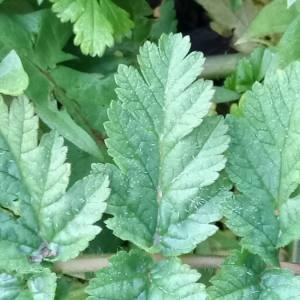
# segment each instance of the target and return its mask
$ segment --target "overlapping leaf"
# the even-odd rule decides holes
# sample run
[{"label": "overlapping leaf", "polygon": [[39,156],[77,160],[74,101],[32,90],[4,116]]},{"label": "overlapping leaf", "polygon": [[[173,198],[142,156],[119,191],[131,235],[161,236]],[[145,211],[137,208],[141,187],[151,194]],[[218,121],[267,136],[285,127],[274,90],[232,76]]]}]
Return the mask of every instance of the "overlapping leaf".
[{"label": "overlapping leaf", "polygon": [[28,76],[24,70],[20,58],[14,50],[11,50],[4,59],[0,62],[0,93],[13,96],[17,96],[21,94],[25,91],[28,86]]},{"label": "overlapping leaf", "polygon": [[[34,102],[38,115],[50,128],[54,129],[81,149],[95,157],[100,161],[104,161],[104,155],[105,151],[98,146],[97,142],[92,130],[86,126],[84,127],[83,117],[72,99],[70,99],[62,92],[62,88],[51,76],[49,69],[54,68],[57,63],[71,58],[72,56],[61,51],[71,34],[71,28],[66,24],[62,24],[50,10],[41,10],[36,12],[24,15],[0,15],[0,59],[4,58],[7,53],[13,49],[17,52],[21,59],[25,70],[29,77],[29,85],[26,91],[27,96]],[[55,99],[53,99],[53,93],[64,105],[64,109],[58,109]]]},{"label": "overlapping leaf", "polygon": [[297,299],[300,297],[300,277],[293,275],[289,270],[275,268],[273,269],[265,270],[265,266],[258,256],[250,255],[246,251],[241,253],[235,251],[232,256],[225,260],[219,273],[211,279],[212,286],[207,289],[211,299],[228,300],[271,300],[276,299],[280,300]]},{"label": "overlapping leaf", "polygon": [[221,179],[211,186],[219,178],[219,171],[224,168],[225,160],[223,154],[230,140],[226,134],[227,129],[221,117],[205,117],[209,109],[212,92],[211,83],[201,80],[195,81],[201,71],[203,63],[202,55],[197,53],[187,55],[190,47],[189,38],[178,35],[161,36],[158,46],[147,41],[141,49],[138,59],[142,73],[131,67],[121,66],[116,77],[118,101],[114,101],[109,111],[109,122],[105,124],[109,137],[107,143],[109,151],[120,169],[111,167],[113,195],[110,200],[108,210],[114,217],[108,220],[107,224],[117,236],[132,241],[141,247],[150,251],[161,251],[167,255],[174,255],[191,251],[198,243],[214,233],[218,228],[211,223],[221,218],[218,208],[218,200],[228,197],[228,184]]},{"label": "overlapping leaf", "polygon": [[30,274],[15,276],[9,274],[3,273],[0,274],[0,300],[20,300],[31,299],[35,300],[44,299],[54,299],[56,286],[56,276],[47,269],[42,270],[44,271],[37,272]]},{"label": "overlapping leaf", "polygon": [[[225,213],[229,219],[228,224],[232,231],[243,237],[242,244],[252,252],[261,255],[266,262],[274,264],[278,262],[275,249],[299,237],[297,215],[296,202],[299,198],[289,199],[300,183],[300,135],[299,129],[300,115],[300,90],[298,82],[300,74],[300,65],[297,61],[284,70],[280,70],[273,74],[268,74],[265,79],[264,85],[255,84],[251,92],[247,92],[241,104],[239,117],[232,115],[228,119],[232,141],[229,151],[227,171],[232,180],[243,195],[236,198],[233,202],[229,202]],[[289,214],[295,216],[290,219]]]},{"label": "overlapping leaf", "polygon": [[196,282],[201,276],[196,271],[192,270],[186,265],[182,265],[178,259],[173,259],[157,262],[153,262],[149,256],[139,250],[134,250],[129,253],[121,252],[111,258],[110,263],[108,267],[97,272],[96,278],[91,280],[86,292],[91,296],[87,299],[94,300],[106,299],[125,300],[143,299],[154,300],[206,300],[207,296],[203,285]]},{"label": "overlapping leaf", "polygon": [[252,85],[257,81],[261,81],[264,77],[267,71],[274,60],[274,55],[267,49],[261,48],[257,48],[247,57],[243,58],[239,61],[235,70],[233,74],[226,78],[224,85],[226,88],[239,92],[237,93],[242,93],[250,89],[251,89]]},{"label": "overlapping leaf", "polygon": [[[66,192],[69,180],[70,166],[65,163],[67,149],[63,145],[63,139],[53,132],[44,135],[37,146],[37,130],[38,120],[33,111],[33,107],[28,101],[26,96],[13,100],[9,110],[2,98],[0,104],[0,113],[1,117],[0,128],[1,153],[4,161],[3,169],[1,173],[3,181],[10,185],[12,176],[14,176],[13,186],[17,185],[16,189],[20,193],[15,193],[15,197],[5,203],[5,207],[21,217],[16,218],[5,211],[1,211],[2,226],[0,232],[0,244],[1,252],[10,251],[21,254],[16,256],[16,263],[2,261],[1,268],[11,271],[22,259],[22,253],[30,256],[32,260],[38,262],[48,257],[57,260],[64,260],[77,256],[79,252],[86,248],[89,242],[101,229],[93,224],[100,219],[106,206],[104,202],[109,193],[107,176],[95,169],[91,174],[76,183]],[[1,191],[1,199],[6,197],[6,193]],[[5,162],[9,163],[9,167],[5,166]]]},{"label": "overlapping leaf", "polygon": [[119,7],[110,0],[92,0],[88,1],[84,0],[51,0],[53,3],[53,10],[63,22],[69,21],[74,22],[75,44],[80,46],[82,52],[87,55],[96,56],[96,55],[101,56],[107,47],[113,46],[115,39],[119,40],[129,33],[131,28],[133,27],[133,22],[131,21],[127,12]]}]

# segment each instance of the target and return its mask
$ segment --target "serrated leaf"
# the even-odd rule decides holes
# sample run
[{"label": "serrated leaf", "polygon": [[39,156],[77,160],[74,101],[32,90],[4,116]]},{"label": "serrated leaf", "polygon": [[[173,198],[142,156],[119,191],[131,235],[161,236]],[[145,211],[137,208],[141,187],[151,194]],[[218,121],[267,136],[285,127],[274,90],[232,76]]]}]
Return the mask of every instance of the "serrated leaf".
[{"label": "serrated leaf", "polygon": [[300,299],[300,277],[294,275],[291,271],[282,269],[273,269],[265,272],[261,279],[261,283],[262,291],[259,300],[271,300],[275,299],[281,300],[296,299]]},{"label": "serrated leaf", "polygon": [[242,58],[238,63],[236,69],[233,74],[226,78],[225,83],[224,81],[224,86],[229,89],[237,92],[242,93],[250,89],[251,89],[252,85],[257,81],[261,81],[264,77],[267,71],[274,60],[274,55],[267,49],[261,48],[257,48],[247,57]]},{"label": "serrated leaf", "polygon": [[294,276],[291,271],[283,269],[275,268],[266,270],[264,264],[258,256],[252,255],[245,251],[241,252],[235,251],[232,256],[228,257],[222,265],[219,273],[211,279],[212,286],[208,288],[210,299],[229,300],[278,300],[299,299],[300,293],[300,276]]},{"label": "serrated leaf", "polygon": [[[65,163],[67,149],[63,145],[63,140],[55,131],[43,136],[39,145],[37,147],[37,118],[33,113],[33,106],[23,97],[12,101],[9,112],[4,101],[0,102],[0,115],[2,116],[0,124],[0,136],[7,145],[6,152],[2,153],[12,159],[17,173],[20,187],[24,189],[24,193],[20,194],[19,202],[20,208],[19,212],[20,216],[17,220],[3,211],[2,226],[0,231],[1,247],[4,242],[9,249],[14,246],[14,252],[21,251],[25,255],[30,256],[33,261],[39,262],[45,258],[65,260],[76,256],[87,247],[89,241],[93,239],[100,230],[94,223],[100,219],[106,206],[104,202],[109,193],[107,176],[96,170],[86,177],[76,183],[66,192],[70,174],[69,165]],[[10,173],[4,174],[4,178],[10,178]]]},{"label": "serrated leaf", "polygon": [[130,253],[120,252],[109,260],[111,265],[97,272],[96,278],[92,279],[87,289],[87,293],[91,296],[87,299],[93,300],[104,299],[132,300],[137,299],[160,300],[183,300],[187,299],[192,300],[202,300],[207,299],[203,284],[196,283],[200,276],[196,271],[192,270],[186,265],[182,265],[178,259],[173,259],[157,262],[153,262],[149,256],[138,250],[132,250]]},{"label": "serrated leaf", "polygon": [[119,40],[129,33],[134,23],[131,21],[127,12],[116,5],[110,0],[92,0],[88,1],[82,0],[51,0],[53,3],[53,10],[63,22],[70,21],[74,23],[74,29],[75,37],[74,41],[75,45],[79,45],[83,54],[94,56],[102,56],[106,48],[114,45],[114,39]]},{"label": "serrated leaf", "polygon": [[130,240],[148,251],[161,251],[167,255],[175,255],[189,252],[199,243],[215,232],[218,228],[210,223],[218,220],[221,216],[216,205],[212,205],[218,199],[228,197],[227,186],[220,186],[211,193],[209,186],[217,180],[220,171],[224,168],[225,160],[223,153],[227,147],[229,140],[226,134],[227,129],[221,117],[204,117],[208,112],[212,95],[212,87],[210,83],[202,80],[195,81],[203,65],[202,55],[197,53],[187,55],[190,47],[189,38],[179,35],[162,35],[158,46],[147,41],[141,49],[138,59],[142,73],[131,67],[121,66],[116,77],[118,101],[114,101],[109,111],[109,122],[105,124],[109,138],[106,142],[111,155],[121,170],[112,167],[112,188],[114,192],[109,203],[108,212],[115,216],[106,222],[109,228],[113,229],[115,234],[121,238]]},{"label": "serrated leaf", "polygon": [[259,299],[260,288],[259,285],[259,276],[264,271],[265,265],[258,256],[251,255],[246,251],[241,252],[237,251],[233,251],[232,255],[227,258],[222,265],[220,270],[211,280],[212,286],[208,288],[208,292],[210,299],[229,300],[255,300]]},{"label": "serrated leaf", "polygon": [[[72,100],[67,98],[59,85],[51,76],[49,69],[54,67],[57,63],[70,58],[72,56],[65,53],[62,50],[70,34],[70,26],[61,23],[50,10],[40,10],[33,13],[22,15],[6,15],[2,14],[0,18],[0,58],[3,58],[11,48],[15,49],[19,54],[25,69],[30,79],[29,85],[26,94],[35,104],[36,109],[39,116],[49,127],[56,130],[75,145],[95,157],[100,161],[104,161],[105,153],[103,145],[99,147],[91,129],[79,126],[77,122],[83,118],[80,112],[76,107]],[[53,98],[53,93],[64,106],[59,110],[57,107],[56,102]],[[60,31],[59,35],[55,34]]]},{"label": "serrated leaf", "polygon": [[0,93],[13,96],[17,96],[22,94],[28,86],[29,82],[28,76],[24,70],[20,58],[14,50],[11,50],[7,55],[0,63]]},{"label": "serrated leaf", "polygon": [[27,152],[35,148],[37,144],[37,134],[38,120],[33,111],[33,107],[28,104],[27,98],[23,96],[13,100],[9,111],[3,99],[0,94],[0,163],[0,176],[1,180],[0,187],[0,204],[18,214],[19,209],[17,200],[25,192],[20,182],[21,176],[17,164],[20,162],[20,158]]},{"label": "serrated leaf", "polygon": [[31,274],[28,274],[21,276],[20,275],[16,276],[4,273],[0,274],[0,300],[25,300],[29,299],[36,300],[48,299],[50,300],[54,299],[55,295],[56,283],[56,276],[47,269],[44,269],[43,271]]},{"label": "serrated leaf", "polygon": [[[270,263],[275,263],[274,257],[272,261],[270,259],[272,244],[275,252],[276,247],[282,246],[282,242],[278,244],[279,231],[281,241],[285,239],[279,227],[284,224],[279,224],[276,215],[280,216],[282,207],[286,209],[289,198],[299,184],[300,178],[300,135],[298,130],[300,106],[300,91],[298,83],[300,72],[300,64],[296,62],[284,70],[279,70],[274,74],[268,74],[265,79],[264,85],[254,84],[252,91],[245,94],[241,107],[241,114],[228,117],[232,139],[228,154],[227,171],[231,179],[236,185],[239,191],[244,194],[236,203],[228,204],[233,210],[226,213],[230,219],[228,223],[230,228],[239,235],[243,237],[242,245],[254,253],[260,254],[264,260]],[[283,217],[279,217],[283,222],[289,212],[285,211]],[[242,211],[241,219],[234,211]],[[253,234],[257,229],[261,234]],[[248,231],[252,225],[253,230]],[[278,234],[276,239],[277,230]]]},{"label": "serrated leaf", "polygon": [[[30,202],[26,203],[26,210],[23,215],[23,223],[33,230],[37,232],[40,237],[49,243],[53,243],[53,247],[58,247],[58,253],[56,259],[64,260],[77,256],[79,252],[85,249],[90,241],[100,232],[100,227],[91,225],[101,218],[106,206],[103,201],[108,197],[109,192],[108,185],[108,178],[103,176],[103,174],[92,174],[77,182],[65,193],[68,185],[70,173],[69,165],[64,163],[66,156],[66,147],[63,146],[63,139],[53,132],[49,134],[45,134],[40,143],[39,147],[27,154],[24,158],[26,164],[25,177],[27,174],[27,186],[29,186],[31,197]],[[64,215],[62,219],[61,214]]]},{"label": "serrated leaf", "polygon": [[253,253],[262,256],[267,263],[275,265],[279,264],[278,258],[277,243],[279,232],[279,225],[270,202],[262,203],[256,200],[254,196],[252,199],[244,196],[238,196],[227,202],[224,208],[224,214],[228,220],[226,223],[229,228],[237,235],[242,237],[241,242],[244,247]]}]

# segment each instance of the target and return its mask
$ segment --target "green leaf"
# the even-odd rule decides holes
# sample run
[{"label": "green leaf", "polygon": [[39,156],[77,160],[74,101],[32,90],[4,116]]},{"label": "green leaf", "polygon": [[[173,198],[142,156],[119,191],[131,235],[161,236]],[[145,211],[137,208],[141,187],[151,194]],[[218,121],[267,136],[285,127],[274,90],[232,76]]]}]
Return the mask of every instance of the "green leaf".
[{"label": "green leaf", "polygon": [[244,0],[230,0],[230,3],[233,10],[236,10],[242,6]]},{"label": "green leaf", "polygon": [[287,4],[286,0],[274,0],[262,8],[258,14],[252,22],[247,32],[243,38],[247,37],[254,38],[258,38],[273,34],[285,32],[290,23],[298,16],[300,7],[299,3],[295,3],[295,5],[289,9],[287,9]]},{"label": "green leaf", "polygon": [[4,273],[0,274],[0,300],[20,300],[31,299],[35,300],[46,299],[52,300],[55,296],[56,282],[56,278],[55,274],[50,272],[48,269],[44,269],[43,271],[31,274],[26,274],[25,278],[20,276],[15,276],[8,274]]},{"label": "green leaf", "polygon": [[300,238],[300,231],[299,233],[300,225],[300,210],[299,208],[300,198],[298,195],[297,197],[286,200],[288,201],[282,205],[280,209],[279,221],[280,223],[280,230],[278,244],[280,246],[284,246],[288,244],[292,241],[296,240]]},{"label": "green leaf", "polygon": [[292,272],[288,270],[280,269],[274,269],[265,272],[261,279],[262,291],[260,295],[260,300],[271,300],[275,299],[282,300],[295,299],[299,299],[300,295],[300,276],[294,276]]},{"label": "green leaf", "polygon": [[3,273],[1,274],[0,275],[0,299],[3,300],[15,300],[19,293],[18,279],[8,274]]},{"label": "green leaf", "polygon": [[299,60],[300,57],[299,42],[298,38],[300,33],[300,18],[299,16],[290,24],[277,45],[275,48],[276,53],[278,54],[279,62],[280,66],[284,67],[288,65],[290,63],[296,60]]},{"label": "green leaf", "polygon": [[[20,185],[27,191],[20,195],[20,218],[16,219],[3,212],[3,226],[0,232],[1,243],[6,242],[30,256],[32,260],[38,262],[48,257],[63,260],[72,258],[87,247],[89,241],[93,239],[100,230],[94,223],[100,219],[106,206],[104,202],[109,193],[108,184],[108,179],[96,165],[91,174],[76,183],[66,192],[69,181],[70,165],[65,163],[67,149],[63,145],[63,139],[55,132],[43,135],[40,143],[37,147],[37,119],[34,115],[32,106],[25,97],[13,100],[9,111],[4,102],[0,103],[0,113],[1,117],[0,128],[1,137],[7,146],[5,156],[8,152],[9,158],[13,158],[19,177]],[[3,175],[5,180],[11,177],[9,173]]]},{"label": "green leaf", "polygon": [[298,299],[300,295],[300,277],[294,275],[288,270],[275,268],[266,270],[264,264],[258,256],[252,255],[245,251],[241,252],[235,251],[232,256],[227,258],[222,265],[219,273],[211,279],[212,286],[208,288],[208,292],[211,299],[230,300],[279,300]]},{"label": "green leaf", "polygon": [[287,0],[287,8],[289,8],[298,0]]},{"label": "green leaf", "polygon": [[105,76],[98,74],[92,74],[80,72],[66,67],[61,66],[50,72],[53,78],[66,93],[66,95],[78,108],[82,112],[89,127],[97,133],[100,140],[105,134],[103,124],[108,118],[106,113],[112,99],[115,98],[115,83],[113,75]]},{"label": "green leaf", "polygon": [[0,63],[0,93],[13,96],[21,95],[25,91],[28,86],[29,82],[28,76],[24,70],[20,58],[14,50],[11,50],[7,55]]},{"label": "green leaf", "polygon": [[280,225],[276,216],[281,214],[281,208],[285,210],[281,222],[285,223],[287,214],[292,212],[287,211],[289,204],[289,198],[298,186],[300,178],[300,135],[298,130],[300,107],[300,90],[298,82],[300,71],[300,63],[294,63],[284,70],[279,70],[273,74],[267,74],[263,85],[256,83],[253,87],[252,91],[245,94],[241,107],[241,113],[237,115],[231,115],[228,119],[232,141],[228,153],[227,171],[232,181],[236,184],[237,188],[243,195],[229,204],[226,214],[229,218],[228,225],[234,232],[243,237],[242,245],[252,252],[261,255],[266,262],[274,264],[277,259],[274,252],[282,243],[277,245],[279,234],[281,241],[285,239],[280,229]]},{"label": "green leaf", "polygon": [[215,93],[213,98],[213,102],[216,103],[224,103],[234,101],[239,99],[241,95],[233,91],[223,87],[215,86],[214,89],[215,89]]},{"label": "green leaf", "polygon": [[259,285],[259,276],[265,270],[265,265],[258,256],[251,255],[246,251],[241,252],[237,251],[233,251],[232,255],[227,258],[222,265],[220,270],[211,280],[212,286],[208,288],[208,292],[210,299],[229,300],[255,300],[259,299],[260,288]]},{"label": "green leaf", "polygon": [[192,53],[187,56],[190,46],[189,39],[178,35],[162,36],[158,46],[147,41],[141,49],[138,59],[142,74],[132,67],[120,66],[116,79],[118,87],[116,91],[120,101],[114,101],[109,111],[109,121],[106,126],[109,137],[106,142],[111,155],[120,169],[111,168],[113,194],[109,203],[108,212],[114,216],[105,223],[122,239],[128,239],[144,249],[155,252],[160,251],[167,255],[174,255],[190,252],[197,244],[216,232],[217,227],[209,223],[220,219],[217,202],[224,197],[228,197],[228,185],[218,181],[215,187],[209,187],[218,179],[219,171],[224,168],[225,160],[223,153],[227,147],[229,140],[226,134],[227,129],[221,117],[204,117],[208,113],[213,92],[210,83],[202,80],[195,81],[203,64],[202,54]]},{"label": "green leaf", "polygon": [[92,0],[88,1],[82,0],[51,0],[53,3],[53,10],[63,22],[71,21],[74,25],[75,40],[74,41],[75,45],[80,45],[80,48],[83,54],[94,56],[102,56],[107,46],[108,47],[112,47],[115,39],[119,40],[129,33],[133,26],[133,22],[131,21],[127,12],[116,5],[110,0],[100,0],[102,1]]},{"label": "green leaf", "polygon": [[174,0],[167,0],[163,1],[160,7],[160,14],[159,18],[155,21],[152,27],[150,35],[152,39],[159,39],[159,38],[163,33],[167,34],[176,32],[177,30],[177,24],[175,6]]},{"label": "green leaf", "polygon": [[[65,96],[60,86],[51,76],[49,68],[53,68],[55,64],[72,57],[61,50],[65,44],[71,32],[69,26],[62,24],[50,10],[41,10],[40,11],[24,15],[0,15],[0,59],[13,48],[17,51],[21,59],[25,69],[30,79],[29,86],[26,92],[27,96],[34,102],[39,117],[51,128],[56,130],[65,137],[81,149],[87,152],[101,161],[105,160],[105,152],[103,148],[99,147],[91,129],[81,127],[76,123],[83,118],[73,102]],[[64,105],[60,110],[57,108],[56,101],[53,101],[53,93]],[[59,35],[55,34],[60,31]]]},{"label": "green leaf", "polygon": [[237,41],[246,33],[252,21],[255,17],[259,10],[259,6],[255,4],[253,0],[244,0],[242,4],[238,9],[234,10],[232,8],[232,4],[233,4],[231,0],[196,0],[208,13],[212,21],[210,25],[215,31],[221,35],[226,37],[233,36],[233,45],[239,52],[243,52],[248,53],[252,50],[255,45],[251,44],[247,44],[235,43]]},{"label": "green leaf", "polygon": [[251,89],[252,85],[257,81],[261,81],[264,77],[270,66],[274,60],[274,56],[269,50],[259,47],[261,48],[257,48],[247,57],[242,58],[238,63],[235,72],[228,77],[227,77],[224,83],[225,88],[241,93]]},{"label": "green leaf", "polygon": [[34,114],[32,106],[29,105],[26,97],[21,97],[13,101],[9,113],[7,107],[2,97],[0,95],[0,176],[0,204],[18,214],[19,212],[18,204],[17,200],[24,194],[24,190],[20,182],[21,178],[21,175],[18,169],[18,165],[22,156],[27,152],[35,148],[37,144],[37,135],[38,119]]},{"label": "green leaf", "polygon": [[242,237],[241,242],[244,247],[253,253],[261,256],[268,263],[275,265],[279,264],[278,258],[277,243],[279,232],[279,225],[272,206],[269,202],[260,203],[260,201],[256,201],[255,197],[249,198],[242,196],[238,196],[227,202],[224,208],[224,214],[228,220],[226,224],[235,234]]},{"label": "green leaf", "polygon": [[91,296],[87,299],[93,300],[104,299],[132,300],[137,299],[162,300],[182,300],[193,299],[202,300],[207,299],[203,284],[196,283],[200,276],[196,271],[192,270],[186,265],[182,265],[179,260],[175,258],[158,262],[153,262],[149,256],[138,250],[133,250],[129,253],[121,252],[111,258],[109,266],[97,272],[96,278],[91,280],[86,292]]},{"label": "green leaf", "polygon": [[[300,102],[297,96],[300,92],[298,85],[298,78],[300,70],[300,63],[296,62],[284,70],[279,70],[274,74],[267,74],[263,85],[255,83],[251,92],[246,93],[243,102],[242,111],[243,113],[241,117],[231,116],[228,121],[232,138],[231,146],[229,150],[228,171],[231,178],[237,185],[238,189],[250,198],[255,198],[260,199],[264,202],[270,201],[277,205],[282,205],[296,188],[300,179],[300,163],[298,159],[300,155],[299,149],[300,143],[300,136],[297,129],[299,120]],[[240,156],[235,156],[238,150]]]}]

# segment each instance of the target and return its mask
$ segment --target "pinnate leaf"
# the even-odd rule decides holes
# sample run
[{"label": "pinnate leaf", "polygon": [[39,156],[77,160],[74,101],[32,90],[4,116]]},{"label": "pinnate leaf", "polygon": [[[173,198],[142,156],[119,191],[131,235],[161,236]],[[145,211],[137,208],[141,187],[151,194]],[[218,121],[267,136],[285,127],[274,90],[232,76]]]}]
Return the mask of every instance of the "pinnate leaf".
[{"label": "pinnate leaf", "polygon": [[51,0],[53,3],[53,10],[63,22],[71,21],[74,25],[75,41],[74,39],[75,45],[79,45],[83,54],[94,56],[101,56],[107,47],[113,46],[115,39],[119,40],[129,33],[133,25],[128,13],[115,4],[110,0],[92,0],[88,1],[84,0]]},{"label": "pinnate leaf", "polygon": [[211,279],[212,286],[208,288],[210,299],[231,300],[279,300],[298,299],[300,295],[300,276],[295,276],[288,270],[276,268],[265,270],[265,265],[258,256],[252,255],[245,251],[241,252],[235,251],[232,256],[228,257],[222,265],[220,272]]},{"label": "pinnate leaf", "polygon": [[228,198],[228,185],[220,182],[210,190],[210,186],[218,179],[220,171],[224,168],[225,160],[223,153],[227,148],[229,139],[226,134],[227,128],[221,117],[205,117],[211,105],[210,101],[213,93],[211,83],[203,80],[196,81],[203,64],[203,56],[198,53],[187,54],[190,48],[189,39],[178,34],[161,36],[158,46],[147,41],[141,49],[138,58],[141,72],[132,67],[120,66],[116,79],[118,87],[116,90],[119,100],[113,102],[109,111],[109,121],[106,126],[109,137],[106,141],[109,153],[114,159],[119,168],[110,167],[113,193],[109,203],[108,212],[114,216],[105,223],[122,239],[128,239],[144,249],[155,252],[161,251],[167,255],[175,255],[189,252],[198,244],[216,231],[217,227],[210,223],[221,218],[217,203],[221,198]]},{"label": "pinnate leaf", "polygon": [[[76,256],[87,247],[89,241],[93,239],[101,229],[93,224],[100,219],[106,206],[104,202],[109,193],[107,176],[102,173],[95,167],[91,174],[76,183],[66,191],[69,182],[70,170],[69,164],[65,163],[67,149],[63,145],[63,139],[54,131],[43,135],[39,145],[37,145],[37,125],[38,120],[33,111],[33,107],[28,101],[26,96],[13,100],[9,110],[3,100],[0,103],[0,113],[1,117],[0,130],[1,144],[5,145],[2,150],[2,156],[11,160],[11,167],[6,170],[13,170],[15,174],[15,181],[23,192],[16,195],[16,199],[11,199],[18,202],[18,210],[15,209],[15,213],[21,216],[15,219],[4,211],[1,213],[2,225],[0,232],[0,245],[1,249],[7,248],[15,252],[20,251],[38,262],[46,258],[51,258],[55,260],[65,260]],[[10,180],[11,174],[3,169],[3,180]],[[5,204],[9,210],[13,210],[16,206],[9,202]],[[6,268],[13,269],[14,264],[12,261],[12,266]]]},{"label": "pinnate leaf", "polygon": [[88,299],[92,300],[105,299],[132,300],[137,299],[160,300],[197,300],[201,300],[208,299],[203,285],[196,282],[201,276],[196,271],[192,270],[186,265],[182,265],[179,260],[175,258],[168,260],[157,262],[153,262],[149,256],[138,250],[134,250],[129,253],[121,252],[111,258],[109,266],[97,272],[97,276],[90,281],[87,291],[90,296]]},{"label": "pinnate leaf", "polygon": [[[251,92],[246,93],[240,107],[240,115],[233,115],[228,118],[232,140],[228,155],[227,172],[243,196],[235,198],[234,202],[228,204],[225,214],[229,219],[228,224],[230,228],[242,238],[242,245],[253,253],[258,254],[267,262],[275,264],[278,260],[274,252],[277,248],[286,244],[296,237],[297,223],[295,218],[287,219],[287,215],[297,213],[292,211],[298,198],[289,199],[299,184],[300,178],[300,134],[298,129],[300,110],[300,91],[298,81],[300,73],[300,65],[298,62],[291,65],[284,70],[279,70],[274,74],[267,74],[263,85],[255,83]],[[295,222],[295,230],[293,230],[292,222]],[[291,229],[287,230],[287,223]],[[273,246],[274,251],[270,251]]]}]

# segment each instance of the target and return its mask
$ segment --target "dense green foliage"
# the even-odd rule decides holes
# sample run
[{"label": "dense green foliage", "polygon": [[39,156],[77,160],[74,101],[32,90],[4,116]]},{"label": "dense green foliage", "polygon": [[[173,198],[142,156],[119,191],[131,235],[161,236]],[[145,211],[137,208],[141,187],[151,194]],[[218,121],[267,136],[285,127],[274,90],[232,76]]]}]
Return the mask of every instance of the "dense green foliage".
[{"label": "dense green foliage", "polygon": [[[300,277],[281,266],[280,262],[300,255],[298,243],[300,236],[300,61],[300,1],[273,0],[263,4],[258,1],[196,0],[210,15],[212,28],[221,35],[232,37],[233,47],[245,55],[226,79],[221,72],[216,83],[201,77],[201,73],[207,66],[202,52],[192,51],[189,37],[176,32],[176,18],[174,1],[163,0],[157,17],[145,0],[75,0],[27,1],[7,0],[0,3],[0,300],[98,299],[197,300],[213,299],[236,300],[277,300],[300,299]],[[183,253],[198,256],[209,254],[227,256],[219,270],[196,269],[182,262]],[[108,265],[93,273],[84,263],[87,254],[101,255],[112,254]],[[66,268],[76,265],[76,271]]]}]

